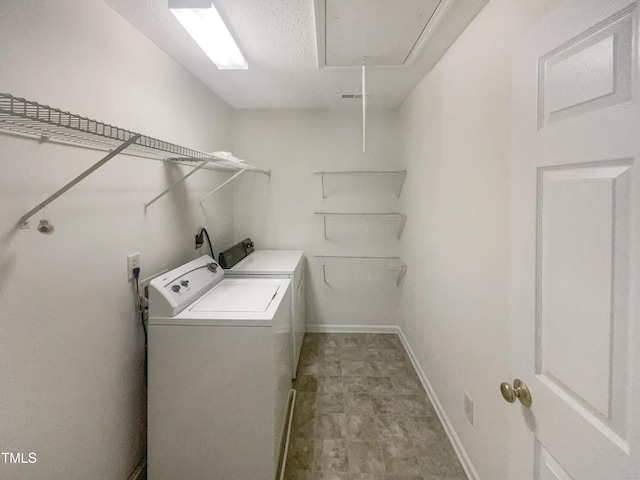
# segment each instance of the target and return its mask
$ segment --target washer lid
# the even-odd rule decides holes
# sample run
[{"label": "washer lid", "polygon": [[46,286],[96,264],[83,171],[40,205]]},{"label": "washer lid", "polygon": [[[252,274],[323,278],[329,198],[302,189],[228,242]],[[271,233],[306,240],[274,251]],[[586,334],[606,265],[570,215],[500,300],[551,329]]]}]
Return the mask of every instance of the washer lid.
[{"label": "washer lid", "polygon": [[281,283],[277,281],[242,279],[225,279],[204,295],[187,310],[194,312],[262,312],[266,311],[279,290]]},{"label": "washer lid", "polygon": [[226,272],[228,273],[259,274],[293,274],[301,260],[303,256],[303,251],[289,250],[256,250]]}]

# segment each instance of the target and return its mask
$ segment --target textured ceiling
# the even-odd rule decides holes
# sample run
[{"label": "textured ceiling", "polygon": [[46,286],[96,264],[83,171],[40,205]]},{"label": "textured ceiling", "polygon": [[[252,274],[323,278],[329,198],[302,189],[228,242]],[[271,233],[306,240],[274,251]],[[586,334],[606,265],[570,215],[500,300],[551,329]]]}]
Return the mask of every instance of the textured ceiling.
[{"label": "textured ceiling", "polygon": [[[423,32],[428,33],[427,24],[437,24],[439,18],[434,15],[438,6],[442,5],[441,13],[447,6],[442,0],[402,0],[402,8],[398,8],[398,3],[387,0],[316,0],[316,31],[324,32],[324,56],[320,45],[319,58],[322,66],[359,66],[366,56],[366,65],[387,66],[399,66],[410,62],[412,52],[420,50],[421,45],[419,40]],[[321,46],[323,36],[321,32],[318,39]]]},{"label": "textured ceiling", "polygon": [[[248,70],[218,70],[197,46],[168,10],[168,0],[104,0],[115,10],[162,49],[235,108],[358,108],[361,101],[354,99],[341,99],[342,94],[361,92],[361,70],[359,66],[324,67],[326,29],[316,29],[316,17],[328,12],[337,0],[330,0],[328,11],[322,0],[292,0],[213,0],[249,63]],[[433,16],[438,19],[437,28],[428,28],[426,41],[415,48],[407,62],[397,66],[369,66],[367,76],[368,106],[372,108],[396,108],[489,0],[443,0]],[[414,41],[415,31],[422,31],[415,19],[420,15],[428,15],[428,8],[413,0],[357,0],[348,14],[353,18],[370,19],[358,28],[367,32],[367,23],[380,21],[380,15],[397,20],[385,22],[385,30],[369,28],[369,35],[380,32],[368,45],[375,44],[376,51],[368,50],[372,58],[378,50],[382,56],[385,46],[399,42],[405,45]],[[359,34],[357,28],[351,37],[343,27],[342,37],[334,42],[333,52],[350,50],[350,55],[358,55],[352,44]],[[399,21],[404,15],[397,15],[401,5],[407,21]],[[406,36],[407,24],[412,24],[413,32]],[[383,13],[385,9],[393,11],[393,15]],[[434,1],[424,0],[428,7]]]}]

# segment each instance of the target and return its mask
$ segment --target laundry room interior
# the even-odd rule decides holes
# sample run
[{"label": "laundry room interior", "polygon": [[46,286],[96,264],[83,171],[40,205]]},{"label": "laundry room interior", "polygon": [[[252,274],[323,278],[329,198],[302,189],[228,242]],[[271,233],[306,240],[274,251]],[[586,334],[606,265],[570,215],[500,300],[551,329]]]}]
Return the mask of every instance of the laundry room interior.
[{"label": "laundry room interior", "polygon": [[[403,3],[379,0],[212,0],[247,61],[248,68],[218,69],[170,13],[166,0],[0,0],[0,305],[0,477],[4,479],[241,479],[229,470],[189,470],[198,460],[216,456],[205,445],[184,443],[180,421],[170,432],[197,461],[168,460],[173,478],[152,463],[170,453],[154,454],[150,413],[161,423],[171,415],[151,399],[175,380],[148,387],[171,357],[153,353],[152,335],[147,366],[146,337],[167,323],[152,324],[154,297],[149,298],[150,318],[141,320],[153,278],[181,279],[181,268],[209,254],[197,267],[211,277],[206,282],[246,282],[217,267],[220,253],[241,246],[247,261],[260,251],[300,251],[304,288],[300,362],[287,380],[287,426],[278,426],[274,469],[260,478],[332,480],[526,480],[513,433],[535,422],[516,383],[501,395],[500,384],[523,374],[515,369],[512,278],[515,214],[513,163],[517,69],[514,56],[524,34],[548,19],[567,18],[576,0],[426,0]],[[415,444],[403,455],[389,440],[398,434],[380,417],[406,414],[381,402],[374,392],[359,392],[360,407],[371,401],[371,411],[358,411],[358,420],[371,420],[378,437],[351,437],[349,367],[365,369],[354,375],[370,385],[390,387],[398,380],[377,361],[400,358],[419,388],[427,409],[410,414],[413,420],[437,419],[437,455]],[[206,367],[165,367],[198,385],[207,383],[206,371],[219,382],[192,396],[203,406],[222,389],[234,397],[234,369],[218,356]],[[637,8],[634,1],[587,2],[600,18],[629,19],[633,70],[629,97],[637,97]],[[342,406],[319,413],[322,381],[340,376]],[[285,314],[299,284],[291,275],[268,300],[281,302]],[[85,135],[76,131],[96,128],[89,121],[66,125],[63,113],[126,132]],[[187,150],[162,152],[164,146],[137,149],[131,133]],[[258,358],[264,344],[245,347],[245,339],[228,354]],[[259,454],[229,440],[230,447],[249,464]],[[401,402],[419,394],[387,390],[384,398]],[[323,437],[321,421],[338,422],[337,433]],[[84,173],[120,145],[125,147],[85,177]],[[638,331],[629,334],[629,351],[640,351]],[[546,459],[547,450],[535,439],[535,462]],[[639,435],[619,433],[635,450]],[[314,422],[307,436],[301,429],[304,417]],[[638,368],[627,368],[626,375],[638,381]],[[636,414],[625,427],[629,433],[639,421]],[[207,231],[198,249],[193,238]],[[189,395],[191,387],[181,387],[180,397]],[[536,478],[589,478],[550,475]],[[633,381],[627,393],[640,391]],[[442,452],[452,461],[441,465]],[[629,152],[612,158],[635,158]]]}]

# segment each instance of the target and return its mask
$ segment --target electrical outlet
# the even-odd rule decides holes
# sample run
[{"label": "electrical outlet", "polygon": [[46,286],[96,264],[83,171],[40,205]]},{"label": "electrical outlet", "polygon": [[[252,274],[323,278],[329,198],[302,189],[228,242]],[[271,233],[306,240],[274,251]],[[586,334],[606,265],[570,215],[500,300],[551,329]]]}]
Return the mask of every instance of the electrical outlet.
[{"label": "electrical outlet", "polygon": [[133,279],[134,278],[133,271],[134,268],[140,268],[139,252],[137,252],[127,256],[127,277],[129,281]]},{"label": "electrical outlet", "polygon": [[464,411],[467,418],[471,424],[472,426],[474,422],[473,417],[473,402],[470,398],[466,392],[464,392]]},{"label": "electrical outlet", "polygon": [[201,226],[198,232],[195,236],[195,249],[198,249],[202,247],[203,243],[203,236],[204,228],[202,227]]}]

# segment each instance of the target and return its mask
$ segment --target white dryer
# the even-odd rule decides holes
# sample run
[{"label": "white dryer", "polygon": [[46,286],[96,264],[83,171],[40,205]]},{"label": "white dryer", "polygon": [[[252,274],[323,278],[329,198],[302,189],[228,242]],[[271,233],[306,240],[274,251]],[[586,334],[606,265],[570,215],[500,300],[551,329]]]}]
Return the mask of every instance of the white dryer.
[{"label": "white dryer", "polygon": [[296,379],[296,372],[299,360],[304,335],[306,330],[305,313],[305,293],[304,252],[299,250],[254,250],[254,245],[249,237],[220,254],[220,264],[224,267],[227,278],[289,278],[292,283],[291,319],[292,365],[292,378]]},{"label": "white dryer", "polygon": [[204,256],[151,280],[149,293],[148,364],[148,470],[149,480],[202,479],[218,478],[228,480],[240,479],[273,480],[276,476],[286,428],[288,397],[290,389],[291,351],[290,328],[291,300],[289,279],[228,278],[210,256]]}]

